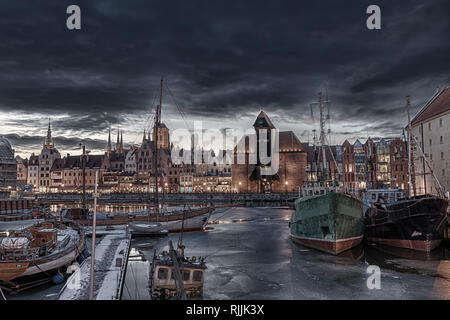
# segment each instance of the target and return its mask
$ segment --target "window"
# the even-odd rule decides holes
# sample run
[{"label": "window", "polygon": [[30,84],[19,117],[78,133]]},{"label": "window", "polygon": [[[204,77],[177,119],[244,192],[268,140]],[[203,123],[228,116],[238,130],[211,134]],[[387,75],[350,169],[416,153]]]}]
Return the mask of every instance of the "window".
[{"label": "window", "polygon": [[190,271],[188,270],[183,270],[182,277],[184,282],[185,281],[189,281],[190,279]]},{"label": "window", "polygon": [[439,123],[439,124],[442,129],[443,124],[443,120],[441,119],[440,118]]},{"label": "window", "polygon": [[430,123],[429,121],[428,126],[429,131],[431,131],[431,121]]},{"label": "window", "polygon": [[202,271],[194,271],[193,274],[193,281],[197,282],[201,282],[202,281],[202,277],[203,273]]},{"label": "window", "polygon": [[168,279],[168,268],[159,268],[158,273],[158,279],[163,280],[164,280]]},{"label": "window", "polygon": [[443,136],[440,136],[440,144],[443,144]]},{"label": "window", "polygon": [[432,139],[429,139],[429,144],[431,147],[432,143]]},{"label": "window", "polygon": [[444,160],[444,152],[441,152],[441,160]]}]

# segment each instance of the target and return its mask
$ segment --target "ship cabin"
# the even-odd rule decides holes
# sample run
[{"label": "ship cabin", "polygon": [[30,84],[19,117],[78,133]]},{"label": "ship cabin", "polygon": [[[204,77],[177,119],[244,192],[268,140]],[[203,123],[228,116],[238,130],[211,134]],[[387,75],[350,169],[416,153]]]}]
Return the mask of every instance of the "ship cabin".
[{"label": "ship cabin", "polygon": [[56,230],[51,223],[43,223],[36,226],[31,227],[18,231],[13,232],[6,237],[0,239],[0,261],[10,260],[12,261],[25,260],[30,258],[32,259],[44,256],[51,252],[55,247],[58,242],[57,228]]},{"label": "ship cabin", "polygon": [[[175,267],[169,255],[167,252],[163,252],[154,262],[152,281],[151,285],[152,289],[152,296],[157,299],[168,299],[175,296],[177,292],[177,282],[175,270]],[[187,297],[197,297],[201,296],[203,292],[204,274],[206,266],[202,258],[198,259],[195,257],[183,257],[182,261],[178,262],[185,292]]]},{"label": "ship cabin", "polygon": [[332,192],[338,192],[341,190],[340,186],[339,186],[332,183],[314,182],[316,183],[309,183],[304,185],[299,191],[299,197],[303,197],[326,194]]},{"label": "ship cabin", "polygon": [[365,192],[364,197],[364,208],[363,206],[364,213],[371,207],[376,204],[385,205],[383,206],[390,205],[406,198],[405,192],[399,188],[394,189],[369,189]]}]

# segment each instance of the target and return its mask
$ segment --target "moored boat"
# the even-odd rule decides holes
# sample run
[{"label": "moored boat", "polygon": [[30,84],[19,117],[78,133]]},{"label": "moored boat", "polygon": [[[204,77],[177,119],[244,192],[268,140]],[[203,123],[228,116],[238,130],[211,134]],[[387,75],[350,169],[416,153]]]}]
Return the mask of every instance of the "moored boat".
[{"label": "moored boat", "polygon": [[150,237],[155,236],[164,236],[168,234],[168,230],[164,228],[161,224],[162,223],[154,222],[132,222],[127,225],[129,226],[128,227],[130,232],[133,236],[146,236]]},{"label": "moored boat", "polygon": [[[363,221],[362,214],[363,204],[361,200],[355,196],[341,192],[347,187],[338,184],[335,174],[327,163],[327,149],[325,125],[330,116],[325,116],[325,105],[329,103],[327,93],[324,101],[320,92],[318,102],[311,105],[318,105],[320,112],[320,144],[315,155],[317,183],[312,183],[308,186],[303,186],[302,193],[295,203],[295,212],[291,215],[290,226],[290,238],[296,243],[332,254],[337,255],[360,244],[363,239]],[[336,168],[340,168],[331,152]]]},{"label": "moored boat", "polygon": [[150,270],[149,281],[149,288],[151,297],[155,300],[182,299],[197,298],[203,296],[203,288],[206,266],[203,257],[185,257],[184,252],[184,246],[179,242],[177,251],[174,249],[171,241],[169,241],[169,251],[164,251],[157,255],[155,253]]},{"label": "moored boat", "polygon": [[290,225],[290,235],[292,240],[296,243],[335,255],[339,254],[360,244],[363,238],[362,201],[352,196],[338,192],[328,192],[324,194],[302,197],[296,200],[295,206],[296,208],[291,218]]},{"label": "moored boat", "polygon": [[4,288],[11,291],[18,291],[42,283],[42,279],[37,281],[36,277],[42,276],[48,280],[62,268],[69,265],[79,257],[83,253],[85,246],[84,232],[82,228],[72,222],[54,221],[56,222],[42,222],[21,230],[9,232],[8,236],[0,239],[0,287]]},{"label": "moored boat", "polygon": [[387,191],[379,190],[380,191],[373,190],[367,193],[366,198],[373,199],[377,199],[365,213],[365,232],[367,240],[377,243],[396,247],[428,252],[438,247],[442,240],[447,219],[447,212],[449,203],[447,199],[428,195],[408,198],[400,199],[392,203],[384,203],[383,198],[378,194],[385,194]]}]

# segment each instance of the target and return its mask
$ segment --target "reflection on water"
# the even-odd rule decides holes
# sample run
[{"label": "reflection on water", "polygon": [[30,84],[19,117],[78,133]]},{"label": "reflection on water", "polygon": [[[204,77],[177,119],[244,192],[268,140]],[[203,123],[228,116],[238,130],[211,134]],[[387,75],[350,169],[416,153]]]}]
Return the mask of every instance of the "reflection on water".
[{"label": "reflection on water", "polygon": [[449,258],[449,248],[442,245],[430,252],[425,252],[413,250],[384,245],[371,243],[366,243],[365,248],[366,256],[370,259],[381,262],[387,260],[387,259],[398,258],[423,261],[448,260]]},{"label": "reflection on water", "polygon": [[[139,211],[145,211],[151,208],[153,206],[146,204],[97,204],[97,212],[102,213],[120,212],[129,213]],[[59,212],[63,208],[73,208],[80,207],[80,204],[52,204],[49,209],[53,212]],[[89,210],[93,210],[93,204],[88,204]]]},{"label": "reflection on water", "polygon": [[426,276],[435,279],[431,288],[429,288],[431,298],[438,299],[450,299],[450,274],[449,247],[442,245],[430,252],[423,252],[407,249],[400,248],[377,244],[370,243],[365,245],[365,258],[368,263],[398,272]]},{"label": "reflection on water", "polygon": [[[97,204],[97,213],[128,213],[145,212],[150,211],[153,207],[153,205],[147,204],[137,204],[133,203],[129,204],[120,203],[116,204]],[[80,204],[75,204],[54,204],[50,205],[50,210],[53,212],[60,212],[61,209],[66,208],[75,208],[80,207]],[[173,211],[175,210],[179,210],[183,209],[183,206],[175,206],[163,205],[163,210]],[[93,211],[93,204],[87,204],[89,210]]]}]

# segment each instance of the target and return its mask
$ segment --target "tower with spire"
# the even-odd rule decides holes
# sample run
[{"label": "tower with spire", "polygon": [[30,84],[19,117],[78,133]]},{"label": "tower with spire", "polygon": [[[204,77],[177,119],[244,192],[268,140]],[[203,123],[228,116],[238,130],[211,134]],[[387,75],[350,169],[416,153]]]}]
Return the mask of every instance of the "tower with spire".
[{"label": "tower with spire", "polygon": [[110,155],[112,151],[111,136],[111,128],[109,128],[108,140],[107,147],[107,153],[108,157]]},{"label": "tower with spire", "polygon": [[39,161],[38,172],[38,178],[36,182],[36,186],[40,190],[44,192],[49,192],[52,182],[51,178],[50,171],[55,160],[61,158],[61,157],[58,151],[55,147],[52,137],[51,122],[49,118],[47,133],[41,152],[38,157]]},{"label": "tower with spire", "polygon": [[47,134],[45,141],[43,145],[43,148],[46,149],[53,149],[54,147],[54,146],[51,133],[51,123],[50,118],[49,118]]}]

